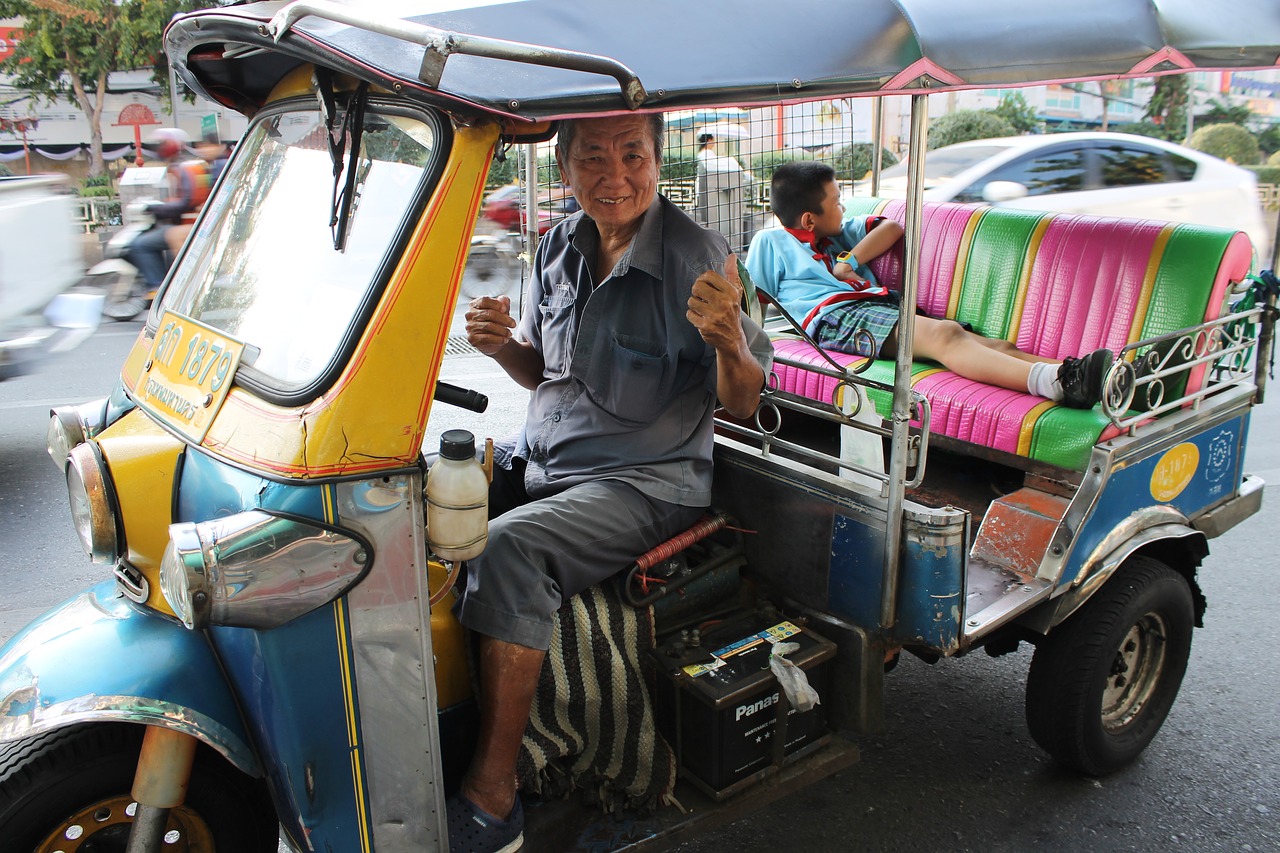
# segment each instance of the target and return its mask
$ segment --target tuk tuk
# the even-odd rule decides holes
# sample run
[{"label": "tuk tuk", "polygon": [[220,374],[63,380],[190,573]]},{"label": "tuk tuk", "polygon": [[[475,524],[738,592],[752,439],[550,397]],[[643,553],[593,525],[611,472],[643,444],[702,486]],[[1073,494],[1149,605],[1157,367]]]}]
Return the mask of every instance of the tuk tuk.
[{"label": "tuk tuk", "polygon": [[[1034,644],[1026,711],[1033,738],[1058,761],[1089,775],[1130,763],[1156,735],[1175,700],[1205,603],[1195,579],[1212,540],[1260,508],[1263,482],[1243,470],[1251,409],[1262,400],[1278,287],[1244,234],[1210,227],[921,202],[930,92],[1278,65],[1280,8],[1250,1],[1230,19],[1203,5],[1122,0],[1062,11],[997,0],[948,7],[912,0],[817,1],[813,19],[856,23],[835,39],[779,24],[774,7],[757,1],[697,5],[660,0],[626,11],[553,0],[497,4],[296,1],[208,9],[175,18],[164,35],[168,56],[187,87],[252,118],[105,400],[52,412],[48,450],[66,473],[74,523],[89,557],[112,573],[27,626],[0,650],[0,834],[12,850],[274,851],[281,836],[297,851],[448,851],[444,806],[477,734],[467,638],[448,608],[464,552],[428,495],[439,461],[423,445],[437,403],[470,409],[483,438],[483,398],[438,380],[493,159],[520,155],[530,209],[537,209],[543,146],[563,119],[638,111],[723,122],[726,116],[860,97],[910,99],[910,193],[905,201],[852,197],[850,211],[900,220],[906,239],[875,262],[877,277],[901,292],[898,358],[878,361],[831,353],[751,304],[774,336],[775,363],[753,419],[718,418],[712,513],[565,606],[522,754],[521,775],[539,802],[528,810],[525,850],[654,850],[855,763],[858,733],[882,729],[885,679],[901,652],[932,660]],[[915,310],[957,320],[1040,353],[1105,344],[1116,353],[1099,407],[1081,411],[970,382],[910,356]],[[768,226],[761,180],[750,199],[733,198],[735,234]],[[801,687],[782,687],[773,673],[784,642]]]}]

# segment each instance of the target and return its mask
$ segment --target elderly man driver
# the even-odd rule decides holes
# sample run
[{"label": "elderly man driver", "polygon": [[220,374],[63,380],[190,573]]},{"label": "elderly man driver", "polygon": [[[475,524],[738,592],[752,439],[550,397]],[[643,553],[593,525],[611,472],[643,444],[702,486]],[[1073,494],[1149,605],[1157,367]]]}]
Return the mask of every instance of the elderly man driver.
[{"label": "elderly man driver", "polygon": [[729,413],[743,418],[754,412],[772,356],[768,339],[740,310],[742,287],[723,236],[705,230],[657,192],[663,130],[662,116],[628,115],[564,122],[557,137],[556,161],[583,210],[552,229],[538,247],[523,316],[517,325],[507,297],[476,299],[466,314],[468,340],[532,393],[526,421],[512,448],[499,455],[491,495],[489,543],[484,554],[470,563],[456,611],[462,624],[480,635],[480,728],[479,745],[458,794],[449,803],[449,831],[454,851],[514,851],[523,843],[523,816],[515,786],[516,758],[552,629],[551,617],[567,598],[619,571],[638,555],[696,522],[710,501],[714,411],[717,399]]}]

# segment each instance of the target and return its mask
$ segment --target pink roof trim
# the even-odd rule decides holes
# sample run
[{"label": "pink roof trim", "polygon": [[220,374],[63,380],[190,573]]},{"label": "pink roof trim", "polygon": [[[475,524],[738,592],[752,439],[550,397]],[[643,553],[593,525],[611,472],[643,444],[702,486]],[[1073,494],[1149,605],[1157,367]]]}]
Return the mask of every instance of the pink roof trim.
[{"label": "pink roof trim", "polygon": [[1179,51],[1171,47],[1166,46],[1133,67],[1132,73],[1140,73],[1149,71],[1156,66],[1164,62],[1168,62],[1182,68],[1195,68],[1194,64]]},{"label": "pink roof trim", "polygon": [[880,88],[887,90],[892,90],[906,87],[906,84],[918,77],[925,75],[933,77],[943,83],[953,85],[960,85],[964,83],[963,79],[939,66],[926,58],[921,58],[897,74]]}]

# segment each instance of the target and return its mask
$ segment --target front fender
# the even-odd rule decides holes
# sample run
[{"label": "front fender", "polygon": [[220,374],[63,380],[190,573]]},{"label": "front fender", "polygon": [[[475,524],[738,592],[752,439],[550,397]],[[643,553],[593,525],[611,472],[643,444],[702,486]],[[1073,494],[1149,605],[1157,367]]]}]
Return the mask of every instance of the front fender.
[{"label": "front fender", "polygon": [[109,581],[88,589],[49,611],[23,629],[0,649],[0,741],[17,740],[69,725],[93,721],[117,721],[161,726],[193,736],[209,744],[243,772],[259,778],[263,772],[215,653],[203,633],[195,632],[132,603]]}]

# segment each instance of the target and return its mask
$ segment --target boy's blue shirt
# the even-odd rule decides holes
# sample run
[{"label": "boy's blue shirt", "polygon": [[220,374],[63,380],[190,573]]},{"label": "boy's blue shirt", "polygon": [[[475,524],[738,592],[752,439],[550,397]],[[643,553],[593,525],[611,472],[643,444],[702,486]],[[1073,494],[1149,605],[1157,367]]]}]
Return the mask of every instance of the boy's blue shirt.
[{"label": "boy's blue shirt", "polygon": [[[856,267],[856,273],[872,285],[856,295],[850,284],[836,279],[823,262],[815,258],[813,249],[783,228],[769,228],[757,233],[750,244],[746,266],[755,286],[763,290],[777,301],[798,320],[802,321],[831,298],[847,293],[851,299],[887,295],[887,289],[880,286],[870,268],[864,263]],[[834,265],[836,255],[851,249],[866,236],[868,216],[856,215],[846,219],[839,234],[833,236],[824,248]],[[812,333],[820,318],[838,305],[841,299],[824,306],[805,323],[806,331]]]}]

